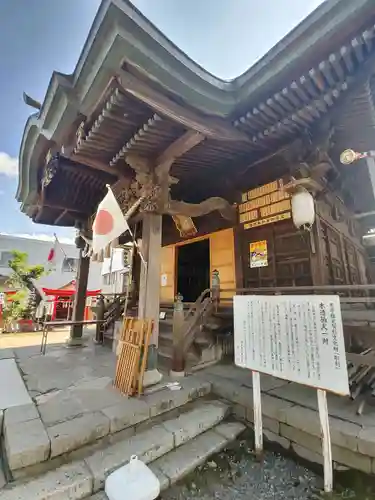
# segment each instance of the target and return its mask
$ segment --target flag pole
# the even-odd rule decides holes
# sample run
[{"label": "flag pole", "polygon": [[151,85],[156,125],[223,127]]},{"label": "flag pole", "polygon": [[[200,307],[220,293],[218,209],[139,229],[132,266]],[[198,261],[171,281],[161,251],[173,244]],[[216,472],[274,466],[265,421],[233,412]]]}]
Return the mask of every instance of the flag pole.
[{"label": "flag pole", "polygon": [[112,282],[111,284],[112,278],[111,276],[113,264],[113,250],[114,250],[110,245],[110,258],[109,273],[110,285],[112,288]]},{"label": "flag pole", "polygon": [[56,234],[57,233],[54,233],[55,243],[56,245],[60,250],[64,256],[66,260],[71,272],[75,272],[75,271],[72,266],[69,262],[68,258],[65,252],[60,243]]},{"label": "flag pole", "polygon": [[[130,207],[125,214],[122,213],[122,215],[126,225],[126,231],[123,232],[128,231],[133,240],[134,245],[137,250],[145,270],[147,270],[147,263],[143,255],[139,246],[134,237],[133,233],[129,227],[128,220],[134,213],[140,205],[145,199],[145,196],[142,196],[136,200]],[[109,184],[105,184],[108,191],[107,195],[110,192],[114,198],[120,211],[122,212],[121,207],[120,207],[118,203],[111,187]],[[93,237],[94,240],[94,234]]]}]

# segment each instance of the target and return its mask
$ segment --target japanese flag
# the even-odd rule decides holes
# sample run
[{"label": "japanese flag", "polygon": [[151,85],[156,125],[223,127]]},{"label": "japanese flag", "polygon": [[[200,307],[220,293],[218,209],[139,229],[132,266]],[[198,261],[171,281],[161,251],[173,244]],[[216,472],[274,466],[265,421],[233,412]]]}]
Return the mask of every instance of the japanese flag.
[{"label": "japanese flag", "polygon": [[111,189],[108,186],[108,193],[99,205],[93,225],[93,238],[92,247],[94,253],[98,253],[102,250],[109,244],[123,233],[130,230],[127,221],[124,216]]},{"label": "japanese flag", "polygon": [[54,246],[50,249],[47,259],[49,268],[53,268],[55,264],[56,256],[58,245],[58,241],[56,235],[55,236]]}]

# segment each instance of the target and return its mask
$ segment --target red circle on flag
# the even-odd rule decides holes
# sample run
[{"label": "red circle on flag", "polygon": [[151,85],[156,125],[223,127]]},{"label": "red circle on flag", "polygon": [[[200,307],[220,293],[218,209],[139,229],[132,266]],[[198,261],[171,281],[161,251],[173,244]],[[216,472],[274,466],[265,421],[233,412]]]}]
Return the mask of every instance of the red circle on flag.
[{"label": "red circle on flag", "polygon": [[97,214],[94,225],[94,232],[98,234],[99,235],[105,235],[111,232],[114,226],[114,221],[112,216],[109,211],[102,209],[97,213]]}]

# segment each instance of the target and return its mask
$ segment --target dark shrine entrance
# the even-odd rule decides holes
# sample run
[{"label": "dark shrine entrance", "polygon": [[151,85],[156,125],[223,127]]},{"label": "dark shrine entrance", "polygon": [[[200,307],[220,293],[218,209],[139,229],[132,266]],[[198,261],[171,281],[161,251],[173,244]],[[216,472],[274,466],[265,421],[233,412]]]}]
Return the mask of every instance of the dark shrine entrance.
[{"label": "dark shrine entrance", "polygon": [[210,257],[209,238],[205,240],[188,244],[178,247],[177,260],[177,292],[181,294],[184,302],[194,302],[205,289],[209,288],[210,284]]}]

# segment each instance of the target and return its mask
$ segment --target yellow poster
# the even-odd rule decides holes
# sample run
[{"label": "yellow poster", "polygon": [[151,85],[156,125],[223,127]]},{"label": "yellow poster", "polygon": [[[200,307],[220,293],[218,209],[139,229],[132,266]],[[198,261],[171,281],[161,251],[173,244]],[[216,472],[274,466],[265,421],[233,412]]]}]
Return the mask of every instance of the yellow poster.
[{"label": "yellow poster", "polygon": [[250,243],[250,268],[255,268],[264,267],[268,266],[268,262],[267,241],[265,240]]}]

